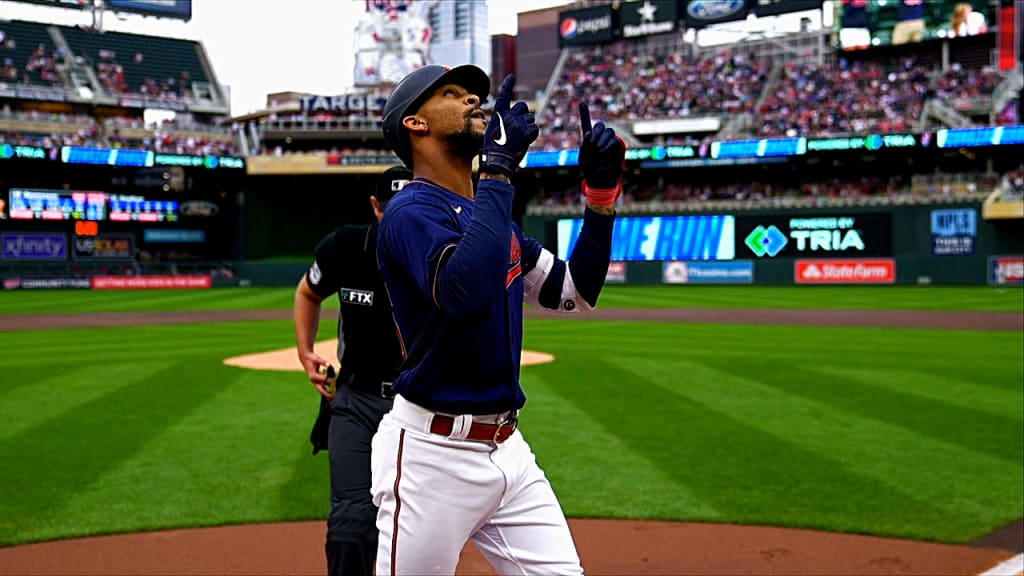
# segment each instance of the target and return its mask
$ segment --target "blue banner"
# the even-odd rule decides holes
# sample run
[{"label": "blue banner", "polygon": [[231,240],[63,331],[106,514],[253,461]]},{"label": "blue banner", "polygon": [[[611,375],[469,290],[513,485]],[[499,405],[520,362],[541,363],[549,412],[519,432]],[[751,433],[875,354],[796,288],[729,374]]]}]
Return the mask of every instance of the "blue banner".
[{"label": "blue banner", "polygon": [[118,166],[151,167],[154,163],[154,153],[150,151],[140,150],[113,149],[64,146],[61,150],[61,157],[63,162],[69,164],[92,164]]},{"label": "blue banner", "polygon": [[[735,246],[734,242],[735,220],[733,216],[717,216],[631,217],[617,218],[614,224],[611,254],[611,261],[718,260],[732,260],[735,256]],[[566,260],[571,253],[582,226],[582,219],[562,219],[557,222],[558,256]]]},{"label": "blue banner", "polygon": [[748,260],[741,261],[699,262],[682,262],[678,261],[664,262],[662,268],[662,282],[668,284],[753,284],[753,262]]},{"label": "blue banner", "polygon": [[201,243],[205,242],[205,231],[201,230],[177,229],[166,229],[143,229],[143,240],[147,243]]},{"label": "blue banner", "polygon": [[950,209],[948,210],[932,210],[931,218],[932,253],[937,256],[956,255],[968,255],[974,253],[977,233],[977,214],[975,209]]},{"label": "blue banner", "polygon": [[1024,125],[1009,125],[1011,126],[945,129],[936,131],[936,143],[939,148],[950,148],[1008,145],[1019,145],[1024,144]]},{"label": "blue banner", "polygon": [[5,233],[0,236],[0,243],[2,243],[2,258],[6,260],[67,260],[67,235],[59,233]]}]

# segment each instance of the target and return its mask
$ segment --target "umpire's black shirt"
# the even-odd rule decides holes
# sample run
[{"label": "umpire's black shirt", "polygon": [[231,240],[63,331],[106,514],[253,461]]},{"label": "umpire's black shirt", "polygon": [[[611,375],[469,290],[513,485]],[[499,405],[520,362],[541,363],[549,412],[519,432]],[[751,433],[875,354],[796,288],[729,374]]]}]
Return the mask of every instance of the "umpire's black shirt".
[{"label": "umpire's black shirt", "polygon": [[338,354],[342,367],[338,379],[340,384],[350,374],[354,374],[353,387],[377,395],[381,394],[381,382],[393,382],[402,359],[389,299],[377,264],[376,251],[376,240],[378,225],[376,223],[366,226],[344,226],[327,235],[318,245],[315,252],[315,262],[306,273],[306,280],[313,292],[325,299],[337,291],[340,304],[340,315],[338,328],[339,346]]}]

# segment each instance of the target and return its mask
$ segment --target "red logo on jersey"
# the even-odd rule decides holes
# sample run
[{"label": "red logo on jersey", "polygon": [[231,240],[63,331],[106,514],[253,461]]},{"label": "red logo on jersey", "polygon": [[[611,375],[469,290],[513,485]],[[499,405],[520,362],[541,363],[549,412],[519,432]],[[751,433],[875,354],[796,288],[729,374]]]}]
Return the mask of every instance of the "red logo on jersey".
[{"label": "red logo on jersey", "polygon": [[511,284],[522,272],[521,259],[521,248],[516,234],[513,232],[511,236],[509,266],[506,278],[506,288],[508,288]]}]

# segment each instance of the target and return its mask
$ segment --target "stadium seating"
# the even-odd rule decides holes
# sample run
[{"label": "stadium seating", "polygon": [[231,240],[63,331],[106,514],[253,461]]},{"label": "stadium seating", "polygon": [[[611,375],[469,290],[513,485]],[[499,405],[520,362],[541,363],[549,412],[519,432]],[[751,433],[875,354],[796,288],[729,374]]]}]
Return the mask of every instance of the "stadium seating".
[{"label": "stadium seating", "polygon": [[904,132],[913,128],[921,113],[931,80],[930,70],[908,63],[901,67],[887,68],[875,63],[855,63],[845,67],[832,68],[805,63],[786,65],[780,83],[770,90],[760,108],[759,136],[800,136],[854,134],[869,132]]},{"label": "stadium seating", "polygon": [[689,59],[670,46],[655,46],[643,51],[638,50],[635,44],[619,43],[594,49],[578,49],[571,52],[560,70],[538,118],[543,133],[532,148],[540,150],[556,150],[578,147],[578,104],[584,96],[590,103],[593,116],[610,122],[728,115],[752,112],[771,65],[734,52],[724,52],[705,59]]},{"label": "stadium seating", "polygon": [[210,82],[197,52],[198,48],[194,41],[112,32],[99,33],[72,27],[60,26],[60,30],[75,56],[83,58],[93,67],[101,83],[107,91],[117,94],[124,93],[171,99],[186,99],[191,97],[193,82]]},{"label": "stadium seating", "polygon": [[49,86],[59,85],[63,83],[57,69],[57,62],[65,56],[55,45],[48,31],[47,25],[21,21],[0,21],[0,30],[2,37],[0,46],[0,83]]}]

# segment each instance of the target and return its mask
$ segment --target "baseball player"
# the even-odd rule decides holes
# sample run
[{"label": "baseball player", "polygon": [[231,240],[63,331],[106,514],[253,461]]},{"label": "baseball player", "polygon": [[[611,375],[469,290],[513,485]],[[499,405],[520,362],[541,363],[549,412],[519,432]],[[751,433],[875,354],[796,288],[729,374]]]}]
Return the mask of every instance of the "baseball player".
[{"label": "baseball player", "polygon": [[[376,239],[378,223],[368,225],[341,227],[327,235],[316,248],[315,261],[298,283],[294,301],[294,322],[298,356],[309,379],[321,396],[321,411],[311,435],[314,452],[327,446],[330,460],[331,502],[327,523],[326,556],[329,575],[371,575],[377,547],[376,510],[370,498],[370,441],[384,413],[391,409],[391,383],[395,378],[401,357],[390,306],[376,262]],[[322,301],[336,293],[340,303],[338,356],[341,360],[340,372],[336,377],[329,361],[316,354],[313,345],[318,329]],[[369,200],[378,221],[387,202],[413,176],[407,168],[395,166],[389,169],[377,180],[376,192]]]},{"label": "baseball player", "polygon": [[[560,260],[512,223],[513,175],[539,130],[525,103],[510,104],[515,78],[505,77],[489,119],[480,106],[489,93],[489,79],[481,69],[468,65],[451,68],[430,64],[407,75],[395,87],[384,106],[384,138],[416,176],[387,208],[378,232],[378,261],[389,294],[405,360],[394,383],[395,401],[372,440],[372,490],[380,533],[376,574],[453,574],[465,542],[470,539],[500,574],[579,574],[583,571],[565,517],[547,479],[517,427],[518,412],[526,401],[519,383],[523,302],[564,313],[591,310],[596,304],[608,268],[616,197],[620,194],[625,145],[601,122],[591,128],[587,105],[581,105],[582,141],[580,157],[587,203],[581,235],[568,262]],[[471,162],[478,154],[480,177],[474,191]]]}]

